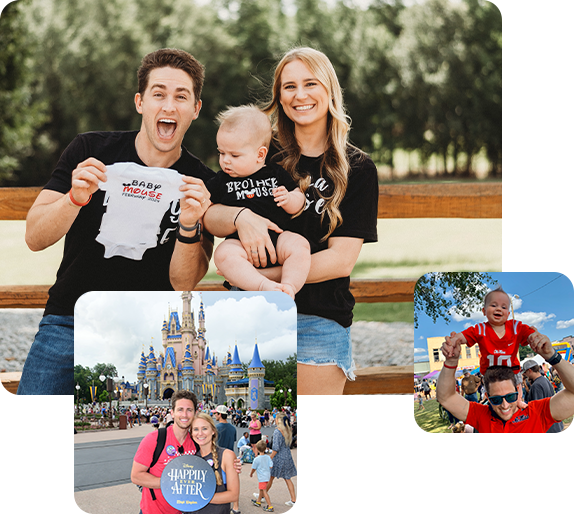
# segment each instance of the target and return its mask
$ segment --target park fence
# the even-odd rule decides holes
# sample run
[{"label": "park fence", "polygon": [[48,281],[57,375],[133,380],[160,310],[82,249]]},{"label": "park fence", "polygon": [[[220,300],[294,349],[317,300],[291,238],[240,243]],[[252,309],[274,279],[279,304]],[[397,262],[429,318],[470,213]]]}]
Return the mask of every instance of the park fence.
[{"label": "park fence", "polygon": [[[496,219],[502,217],[502,183],[441,183],[431,184],[379,185],[378,218],[441,218]],[[413,365],[406,366],[370,367],[356,370],[356,381],[347,383],[343,394],[410,394],[413,390]],[[413,302],[416,277],[403,279],[351,279],[351,290],[357,302]],[[34,285],[22,286],[0,285],[0,308],[44,308],[51,285]],[[28,211],[41,189],[36,187],[23,188],[0,188],[0,220],[25,220]],[[10,391],[16,393],[21,373],[0,373],[2,384]],[[197,285],[196,291],[225,291],[221,281],[202,281]]]}]

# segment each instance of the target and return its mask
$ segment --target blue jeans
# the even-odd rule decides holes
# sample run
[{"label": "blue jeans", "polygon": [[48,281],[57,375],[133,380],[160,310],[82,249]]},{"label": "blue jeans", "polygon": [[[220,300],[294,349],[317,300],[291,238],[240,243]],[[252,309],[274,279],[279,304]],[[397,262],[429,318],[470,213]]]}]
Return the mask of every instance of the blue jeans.
[{"label": "blue jeans", "polygon": [[74,394],[74,316],[68,316],[46,315],[40,322],[39,329],[26,360],[17,392],[18,395],[57,395]]},{"label": "blue jeans", "polygon": [[349,327],[345,328],[335,321],[312,315],[297,314],[297,362],[301,364],[321,366],[326,365],[336,365],[343,370],[348,380],[354,380],[355,364],[352,357],[352,345]]}]

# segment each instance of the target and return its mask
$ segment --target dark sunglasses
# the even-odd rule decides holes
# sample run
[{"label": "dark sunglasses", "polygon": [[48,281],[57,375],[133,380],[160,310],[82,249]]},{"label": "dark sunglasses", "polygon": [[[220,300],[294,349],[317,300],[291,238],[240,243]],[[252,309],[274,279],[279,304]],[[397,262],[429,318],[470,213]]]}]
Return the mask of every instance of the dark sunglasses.
[{"label": "dark sunglasses", "polygon": [[488,398],[491,404],[497,406],[502,404],[504,398],[507,403],[513,403],[517,401],[519,392],[513,392],[515,393],[510,393],[506,395],[490,396]]}]

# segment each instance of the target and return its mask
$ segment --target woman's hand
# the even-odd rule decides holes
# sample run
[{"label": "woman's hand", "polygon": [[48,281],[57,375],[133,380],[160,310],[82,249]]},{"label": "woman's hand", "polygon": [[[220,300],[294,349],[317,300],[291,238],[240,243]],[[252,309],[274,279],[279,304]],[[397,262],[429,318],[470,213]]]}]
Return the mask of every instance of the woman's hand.
[{"label": "woman's hand", "polygon": [[250,210],[246,208],[239,212],[235,220],[235,223],[240,241],[246,252],[249,260],[252,265],[256,267],[263,267],[267,266],[266,248],[269,253],[271,263],[275,264],[277,260],[275,249],[269,236],[268,230],[272,230],[279,233],[284,232],[276,224],[265,218],[254,213]]}]

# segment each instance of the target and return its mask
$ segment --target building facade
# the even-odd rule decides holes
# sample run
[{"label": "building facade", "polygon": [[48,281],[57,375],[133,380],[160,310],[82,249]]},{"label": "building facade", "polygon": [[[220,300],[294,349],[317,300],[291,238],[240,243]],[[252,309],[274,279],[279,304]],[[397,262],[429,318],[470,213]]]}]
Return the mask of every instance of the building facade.
[{"label": "building facade", "polygon": [[[427,338],[427,342],[429,361],[429,368],[430,372],[442,369],[445,359],[440,348],[445,340],[445,336],[439,337],[431,337]],[[480,356],[478,344],[476,344],[471,347],[464,345],[461,346],[461,351],[458,368],[462,370],[467,369],[471,371],[479,366]]]},{"label": "building facade", "polygon": [[180,319],[177,310],[169,309],[168,319],[164,321],[161,329],[162,341],[162,350],[157,354],[151,343],[147,356],[142,350],[137,376],[137,395],[139,400],[168,400],[177,390],[186,390],[193,391],[201,402],[210,405],[224,404],[259,409],[270,408],[269,398],[274,393],[274,383],[265,380],[265,369],[261,361],[256,340],[251,363],[246,373],[244,373],[236,344],[233,357],[228,351],[221,364],[210,349],[206,336],[204,300],[200,302],[197,324],[191,307],[192,293],[186,290],[182,295],[182,314]]}]

